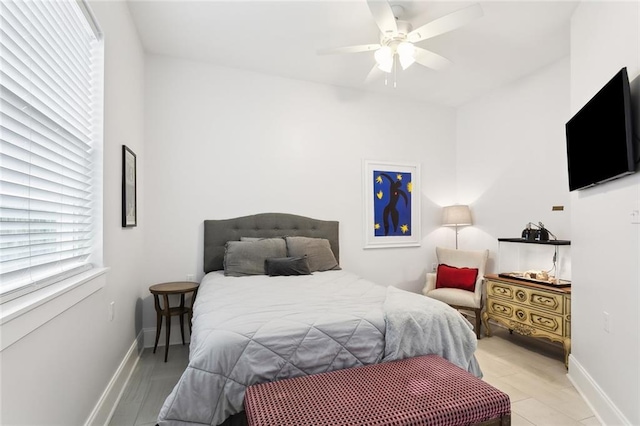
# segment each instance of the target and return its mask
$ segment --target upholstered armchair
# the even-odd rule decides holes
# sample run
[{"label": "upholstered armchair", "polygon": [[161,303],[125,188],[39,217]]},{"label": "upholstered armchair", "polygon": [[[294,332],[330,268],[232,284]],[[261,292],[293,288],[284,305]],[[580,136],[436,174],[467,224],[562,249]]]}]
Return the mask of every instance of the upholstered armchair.
[{"label": "upholstered armchair", "polygon": [[478,339],[480,338],[483,301],[482,294],[483,288],[482,284],[489,252],[488,250],[474,251],[455,250],[437,247],[436,251],[438,263],[437,273],[427,273],[425,286],[422,291],[424,295],[441,301],[459,310],[471,310],[475,312],[475,331]]}]

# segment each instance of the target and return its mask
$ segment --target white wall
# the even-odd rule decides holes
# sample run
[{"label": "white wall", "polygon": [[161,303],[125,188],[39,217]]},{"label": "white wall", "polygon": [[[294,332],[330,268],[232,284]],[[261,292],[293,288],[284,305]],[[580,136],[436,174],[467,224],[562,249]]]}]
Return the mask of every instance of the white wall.
[{"label": "white wall", "polygon": [[[474,227],[460,229],[460,248],[477,249],[489,248],[491,252],[488,272],[504,272],[510,269],[501,257],[502,270],[498,270],[498,238],[518,238],[528,222],[541,222],[560,239],[570,239],[570,204],[567,175],[564,126],[569,117],[569,59],[565,58],[513,83],[458,108],[456,153],[457,191],[460,203],[470,204],[474,217]],[[553,251],[538,251],[543,258],[536,269],[551,268]],[[516,252],[524,247],[501,247],[502,258],[511,250]],[[565,205],[565,211],[552,212],[553,205]],[[532,269],[520,264],[519,270]],[[571,265],[563,265],[566,269]]]},{"label": "white wall", "polygon": [[[145,246],[147,284],[185,278],[187,273],[202,278],[203,224],[204,219],[220,219],[266,212],[285,212],[341,222],[341,266],[385,285],[394,285],[417,291],[423,286],[425,269],[434,257],[434,231],[440,219],[439,205],[450,202],[455,174],[455,113],[452,109],[349,90],[157,56],[146,56],[146,144],[145,197],[147,242]],[[422,247],[416,248],[363,250],[362,163],[364,159],[421,163],[422,177]],[[156,327],[153,309],[149,299],[145,305],[145,327]]]},{"label": "white wall", "polygon": [[[572,258],[574,281],[572,303],[572,321],[573,345],[570,363],[570,377],[580,387],[606,424],[640,424],[639,393],[640,374],[639,320],[640,252],[640,226],[632,223],[632,212],[640,210],[640,173],[601,186],[572,193],[571,202],[572,209],[571,222],[573,239]],[[573,114],[624,66],[628,67],[630,80],[634,80],[634,95],[636,107],[640,98],[640,4],[636,2],[582,2],[573,14],[571,25],[571,109]],[[603,311],[610,314],[610,332],[604,332]],[[635,109],[634,116],[640,128],[640,110]]]},{"label": "white wall", "polygon": [[[104,264],[111,268],[107,275],[96,279],[105,281],[103,288],[48,322],[1,352],[2,376],[2,424],[77,425],[85,422],[141,328],[141,305],[137,299],[148,291],[142,285],[142,232],[144,224],[144,208],[141,195],[138,199],[140,228],[123,230],[120,226],[121,144],[128,144],[139,156],[139,195],[143,194],[142,170],[144,166],[143,115],[143,81],[144,55],[125,2],[92,2],[91,5],[105,34],[104,210]],[[115,320],[108,322],[108,304],[115,300]]]}]

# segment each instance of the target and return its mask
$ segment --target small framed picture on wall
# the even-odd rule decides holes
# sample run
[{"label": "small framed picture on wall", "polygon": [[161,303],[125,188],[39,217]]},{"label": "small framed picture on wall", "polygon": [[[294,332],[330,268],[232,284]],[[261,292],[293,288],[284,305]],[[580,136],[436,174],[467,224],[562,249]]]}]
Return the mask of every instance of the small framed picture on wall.
[{"label": "small framed picture on wall", "polygon": [[122,227],[133,227],[137,226],[137,209],[136,162],[136,154],[130,149],[123,144],[122,149],[123,160],[122,167]]}]

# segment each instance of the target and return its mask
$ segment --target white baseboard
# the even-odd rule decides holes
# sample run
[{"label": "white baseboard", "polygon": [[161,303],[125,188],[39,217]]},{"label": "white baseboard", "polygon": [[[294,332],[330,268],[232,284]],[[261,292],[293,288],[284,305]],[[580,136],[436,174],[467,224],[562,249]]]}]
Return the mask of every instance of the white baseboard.
[{"label": "white baseboard", "polygon": [[97,403],[86,421],[84,426],[108,425],[129,380],[139,360],[143,334],[141,331],[133,342],[127,353],[123,359]]},{"label": "white baseboard", "polygon": [[569,359],[569,372],[567,376],[579,393],[591,408],[598,420],[603,425],[618,425],[631,426],[631,423],[615,405],[607,395],[593,379],[574,356],[570,354]]},{"label": "white baseboard", "polygon": [[[180,325],[178,321],[172,322],[169,345],[173,345],[182,344],[182,339],[180,331]],[[143,340],[145,348],[153,348],[155,341],[156,331],[155,327],[143,328],[144,339]],[[158,347],[164,347],[166,339],[164,325],[159,338]],[[184,329],[185,327],[185,344],[190,343],[190,336],[188,326],[185,322]]]}]

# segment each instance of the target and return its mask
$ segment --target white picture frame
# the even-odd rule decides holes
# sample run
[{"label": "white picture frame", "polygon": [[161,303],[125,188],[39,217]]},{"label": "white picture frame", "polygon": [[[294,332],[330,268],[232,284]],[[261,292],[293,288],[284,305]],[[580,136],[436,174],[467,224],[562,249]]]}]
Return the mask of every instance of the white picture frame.
[{"label": "white picture frame", "polygon": [[421,221],[420,210],[421,199],[420,194],[420,163],[413,163],[363,160],[364,240],[363,246],[365,249],[402,247],[413,247],[421,245],[420,225]]}]

